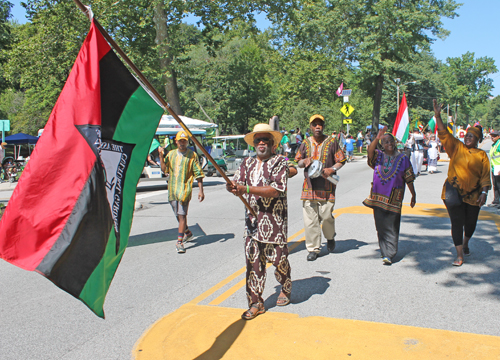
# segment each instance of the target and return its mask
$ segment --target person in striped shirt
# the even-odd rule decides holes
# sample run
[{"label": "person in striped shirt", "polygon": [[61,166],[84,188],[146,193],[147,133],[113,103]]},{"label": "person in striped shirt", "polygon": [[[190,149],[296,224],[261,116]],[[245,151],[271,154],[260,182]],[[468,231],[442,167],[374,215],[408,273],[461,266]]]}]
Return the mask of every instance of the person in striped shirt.
[{"label": "person in striped shirt", "polygon": [[186,253],[184,244],[194,236],[187,226],[187,216],[189,204],[192,194],[192,184],[196,178],[199,190],[198,199],[201,203],[204,199],[203,182],[204,174],[199,162],[197,154],[191,150],[187,148],[188,142],[188,137],[186,131],[182,130],[177,133],[175,140],[178,148],[170,151],[165,157],[163,150],[160,150],[161,154],[160,158],[161,168],[164,173],[169,175],[168,186],[170,203],[179,223],[178,234],[178,239],[176,245],[176,249],[178,253]]}]

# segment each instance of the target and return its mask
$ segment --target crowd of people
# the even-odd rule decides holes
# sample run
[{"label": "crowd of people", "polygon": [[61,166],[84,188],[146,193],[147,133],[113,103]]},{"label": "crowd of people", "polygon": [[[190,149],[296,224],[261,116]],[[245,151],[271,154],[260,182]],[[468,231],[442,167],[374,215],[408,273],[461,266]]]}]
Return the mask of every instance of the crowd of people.
[{"label": "crowd of people", "polygon": [[[416,205],[416,192],[413,184],[422,164],[423,150],[427,151],[429,174],[436,171],[440,144],[435,134],[423,135],[418,130],[413,133],[402,152],[398,147],[398,141],[385,127],[379,130],[376,137],[365,139],[360,131],[355,140],[348,134],[342,147],[338,134],[324,135],[325,119],[322,115],[316,114],[309,118],[309,130],[303,138],[300,129],[280,133],[267,124],[258,124],[244,138],[246,143],[255,148],[256,156],[244,159],[231,182],[226,185],[227,191],[246,200],[250,204],[245,211],[246,294],[249,308],[242,315],[243,319],[250,320],[266,311],[262,296],[266,278],[266,261],[275,265],[275,276],[281,287],[276,306],[284,306],[290,303],[292,290],[291,269],[288,259],[287,232],[288,219],[287,190],[288,179],[297,174],[297,168],[304,169],[304,178],[301,192],[307,261],[315,261],[320,253],[322,234],[326,239],[328,252],[335,251],[335,220],[333,213],[335,204],[336,174],[352,156],[355,144],[359,152],[366,143],[368,165],[374,170],[371,191],[362,204],[372,209],[383,265],[391,265],[398,248],[402,204],[406,187],[411,194],[410,207]],[[500,181],[500,132],[491,132],[493,143],[489,158],[485,151],[477,148],[483,137],[481,127],[470,127],[462,142],[451,135],[441,120],[441,106],[434,100],[434,109],[439,138],[450,159],[447,178],[443,186],[442,197],[451,222],[451,232],[457,255],[453,265],[462,266],[465,256],[470,255],[469,242],[475,230],[480,209],[486,202],[487,193],[491,186],[490,174],[493,178],[495,196],[491,206],[500,207],[499,185]],[[185,253],[184,245],[192,236],[187,224],[187,214],[194,178],[198,181],[199,191],[198,200],[203,201],[203,173],[196,154],[187,148],[187,135],[181,130],[176,137],[178,148],[166,153],[160,148],[160,162],[163,171],[169,174],[169,200],[179,223],[179,232],[176,248],[179,253]]]}]

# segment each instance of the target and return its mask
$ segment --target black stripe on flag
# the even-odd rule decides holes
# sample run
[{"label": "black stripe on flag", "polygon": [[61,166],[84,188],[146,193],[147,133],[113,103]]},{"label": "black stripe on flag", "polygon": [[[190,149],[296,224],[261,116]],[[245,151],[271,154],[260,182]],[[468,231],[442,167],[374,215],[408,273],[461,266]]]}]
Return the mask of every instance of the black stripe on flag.
[{"label": "black stripe on flag", "polygon": [[101,112],[102,120],[101,125],[102,139],[112,140],[117,125],[123,111],[132,94],[135,92],[140,85],[113,51],[109,51],[100,61],[101,101]]}]

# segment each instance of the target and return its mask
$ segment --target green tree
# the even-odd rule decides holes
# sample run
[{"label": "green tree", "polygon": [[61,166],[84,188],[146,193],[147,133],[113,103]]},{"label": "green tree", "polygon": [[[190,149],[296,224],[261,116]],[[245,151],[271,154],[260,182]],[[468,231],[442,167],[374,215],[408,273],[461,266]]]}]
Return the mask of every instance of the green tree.
[{"label": "green tree", "polygon": [[261,44],[252,37],[246,38],[227,36],[220,40],[222,45],[215,52],[213,57],[203,45],[193,47],[192,51],[187,54],[192,59],[190,63],[186,63],[184,68],[179,67],[182,78],[179,83],[184,89],[181,96],[189,106],[189,113],[204,119],[205,116],[193,98],[199,102],[205,111],[219,126],[219,130],[224,134],[239,133],[244,133],[256,123],[265,121],[271,116],[269,108],[271,85],[267,74],[266,55],[266,49],[261,48]]},{"label": "green tree", "polygon": [[489,127],[495,130],[500,130],[500,96],[497,96],[491,100],[488,101],[487,104],[486,122],[484,125],[485,127]]},{"label": "green tree", "polygon": [[12,44],[11,25],[8,20],[12,17],[10,12],[13,5],[8,1],[4,0],[0,0],[0,75],[0,92],[7,87],[7,82],[3,74],[3,67],[7,60],[8,56],[8,52],[10,49]]},{"label": "green tree", "polygon": [[474,53],[468,52],[460,57],[454,58],[447,58],[446,64],[442,70],[445,77],[445,81],[447,88],[447,101],[451,104],[459,104],[461,113],[465,114],[465,123],[469,125],[469,119],[475,106],[485,102],[488,98],[493,87],[493,80],[488,77],[490,74],[498,72],[493,59],[488,57],[474,58]]},{"label": "green tree", "polygon": [[429,49],[433,36],[443,38],[449,33],[442,26],[441,16],[452,18],[457,15],[455,11],[459,5],[453,0],[430,1],[424,0],[356,0],[357,5],[352,32],[357,47],[355,57],[359,64],[364,82],[364,88],[373,101],[372,127],[377,128],[379,124],[383,91],[386,76],[397,77],[398,65],[411,62],[413,54]]}]

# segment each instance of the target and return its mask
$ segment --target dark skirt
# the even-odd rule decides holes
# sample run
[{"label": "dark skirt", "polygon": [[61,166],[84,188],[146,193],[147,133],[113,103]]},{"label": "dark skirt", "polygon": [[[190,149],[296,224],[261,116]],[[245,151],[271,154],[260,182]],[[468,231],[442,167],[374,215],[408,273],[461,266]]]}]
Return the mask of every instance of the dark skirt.
[{"label": "dark skirt", "polygon": [[401,219],[401,214],[387,211],[374,207],[373,209],[376,228],[382,257],[387,257],[391,259],[396,255],[398,248],[398,243]]}]

